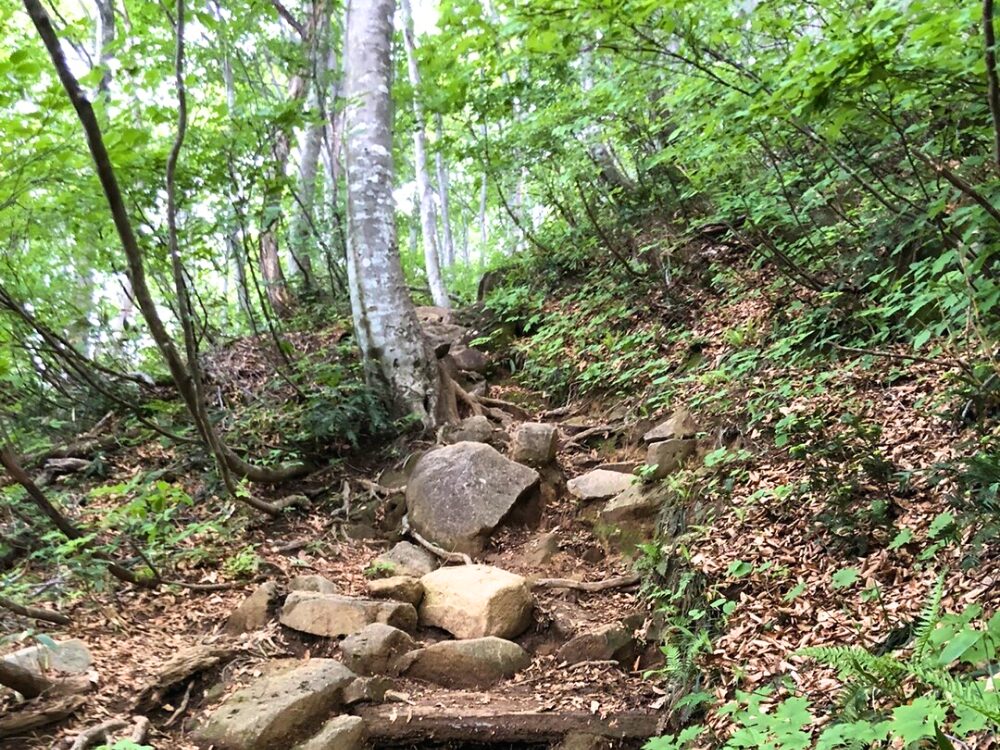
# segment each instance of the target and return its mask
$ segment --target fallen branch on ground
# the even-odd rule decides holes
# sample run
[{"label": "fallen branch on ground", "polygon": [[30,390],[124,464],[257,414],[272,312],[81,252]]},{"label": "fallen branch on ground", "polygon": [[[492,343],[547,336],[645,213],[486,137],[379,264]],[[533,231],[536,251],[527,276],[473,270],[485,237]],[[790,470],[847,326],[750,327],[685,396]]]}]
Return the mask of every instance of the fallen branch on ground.
[{"label": "fallen branch on ground", "polygon": [[560,588],[578,590],[589,592],[598,592],[615,588],[620,588],[637,584],[641,581],[641,574],[631,574],[594,582],[582,582],[569,579],[536,579],[530,582],[531,588]]},{"label": "fallen branch on ground", "polygon": [[19,615],[30,618],[62,625],[70,624],[73,621],[69,617],[61,613],[46,609],[19,604],[5,597],[0,596],[0,607],[4,608]]},{"label": "fallen branch on ground", "polygon": [[565,444],[564,448],[577,447],[581,447],[583,441],[598,434],[602,434],[606,437],[624,431],[626,425],[606,425],[599,425],[586,429],[575,435]]},{"label": "fallen branch on ground", "polygon": [[91,746],[99,742],[104,743],[110,743],[112,740],[112,733],[125,728],[128,726],[128,722],[121,719],[112,719],[85,730],[76,736],[76,738],[70,746],[69,750],[85,750]]},{"label": "fallen branch on ground", "polygon": [[26,704],[15,711],[0,717],[0,738],[21,735],[41,727],[66,719],[86,703],[87,699],[81,695],[67,695],[55,700],[49,700],[41,699],[37,704]]},{"label": "fallen branch on ground", "polygon": [[239,649],[229,645],[198,645],[178,652],[160,666],[155,677],[142,688],[134,704],[134,710],[145,713],[159,708],[165,695],[172,689],[196,674],[213,667],[239,653]]}]

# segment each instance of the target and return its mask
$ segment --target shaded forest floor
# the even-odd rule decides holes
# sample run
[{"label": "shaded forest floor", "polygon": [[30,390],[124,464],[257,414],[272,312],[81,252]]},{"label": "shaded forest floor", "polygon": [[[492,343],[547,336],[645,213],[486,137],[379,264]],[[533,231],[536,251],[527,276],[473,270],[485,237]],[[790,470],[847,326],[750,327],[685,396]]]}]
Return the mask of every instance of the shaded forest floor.
[{"label": "shaded forest floor", "polygon": [[[631,389],[572,388],[555,398],[551,388],[516,383],[499,371],[490,394],[519,404],[561,429],[560,469],[539,528],[506,530],[494,537],[481,561],[524,575],[594,581],[640,569],[648,575],[643,587],[598,593],[537,591],[534,627],[519,640],[535,655],[531,667],[493,690],[472,694],[401,681],[393,688],[405,697],[392,709],[402,721],[416,707],[468,706],[613,714],[629,711],[652,715],[657,733],[703,718],[704,703],[730,699],[739,691],[773,690],[771,700],[798,693],[819,706],[833,706],[840,686],[836,674],[795,654],[802,646],[861,645],[876,651],[903,648],[939,577],[943,580],[943,608],[956,613],[974,602],[991,614],[1000,602],[1000,542],[974,538],[980,527],[962,523],[955,477],[936,468],[960,463],[980,446],[984,427],[961,420],[963,405],[948,389],[959,370],[948,358],[916,362],[903,351],[835,353],[824,364],[765,361],[746,371],[735,369],[734,358],[758,345],[795,300],[749,291],[768,287],[766,276],[746,268],[741,284],[720,297],[696,287],[643,300],[648,314],[625,318],[628,335],[684,329],[685,336],[640,338],[639,360],[666,363],[664,371],[637,370]],[[120,588],[79,590],[72,571],[30,562],[25,571],[41,592],[58,590],[72,626],[43,629],[51,638],[81,637],[93,651],[96,688],[74,720],[4,747],[41,748],[110,717],[126,716],[138,688],[173,654],[206,639],[218,639],[226,617],[258,582],[308,573],[324,574],[348,594],[365,594],[365,569],[398,535],[399,497],[377,494],[363,479],[389,484],[411,457],[432,442],[403,437],[377,451],[354,453],[282,493],[305,492],[314,502],[275,521],[263,520],[215,499],[199,472],[186,468],[167,474],[198,501],[170,524],[201,529],[178,543],[185,551],[173,569],[188,582],[234,585],[216,592],[171,588],[153,592]],[[604,463],[643,461],[642,434],[682,403],[694,413],[702,436],[698,460],[668,480],[674,500],[659,518],[659,539],[618,539],[565,492],[564,481]],[[205,690],[219,677],[230,691],[272,658],[337,655],[336,643],[299,634],[274,623],[240,640],[237,660],[201,681],[173,727],[161,728],[182,699],[174,695],[152,718],[155,748],[190,748],[190,721],[221,696]],[[607,623],[635,610],[643,615],[644,648],[628,669],[616,664],[561,665],[553,655],[561,638],[553,624],[562,608],[581,626]],[[175,466],[180,454],[153,441],[106,452],[103,479],[61,479],[81,519],[101,517],[123,501],[117,492],[88,493],[94,487],[128,482],[142,472]],[[270,355],[243,342],[241,360],[218,367],[235,375],[223,385],[251,400],[270,397],[278,386],[266,373]],[[551,321],[590,314],[573,287],[544,304]],[[579,372],[614,355],[612,348],[584,350],[563,341],[565,365]],[[545,326],[516,341],[510,357],[520,362],[545,345]],[[343,337],[340,329],[300,336],[299,349],[318,352]],[[550,531],[558,546],[550,561],[532,564],[531,544]],[[710,714],[711,747],[732,730],[725,716]],[[25,631],[26,621],[0,613],[4,632]],[[748,414],[748,404],[773,396],[766,413]],[[691,692],[706,695],[701,704],[680,701]]]}]

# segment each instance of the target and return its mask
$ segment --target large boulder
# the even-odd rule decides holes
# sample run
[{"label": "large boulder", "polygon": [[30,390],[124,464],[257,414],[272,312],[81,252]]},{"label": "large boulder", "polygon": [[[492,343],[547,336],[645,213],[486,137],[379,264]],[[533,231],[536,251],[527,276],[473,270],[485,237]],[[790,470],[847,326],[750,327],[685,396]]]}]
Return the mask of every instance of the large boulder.
[{"label": "large boulder", "polygon": [[694,437],[698,431],[698,425],[689,411],[685,407],[680,407],[668,419],[652,428],[643,435],[643,442],[650,443],[674,439],[681,439]]},{"label": "large boulder", "polygon": [[330,637],[345,636],[360,632],[365,626],[374,623],[383,623],[408,631],[417,627],[417,612],[411,604],[401,602],[358,599],[345,596],[312,592],[293,591],[287,597],[281,612],[280,622],[290,628],[315,635]]},{"label": "large boulder", "polygon": [[537,487],[539,476],[536,471],[506,458],[490,446],[481,443],[460,442],[428,452],[417,464],[407,486],[406,497],[410,523],[417,532],[445,549],[474,555],[482,550],[488,537],[520,501],[527,502],[529,493]]},{"label": "large boulder", "polygon": [[408,634],[394,627],[380,623],[374,623],[367,626],[359,632],[344,639],[340,646],[345,662],[353,671],[359,674],[369,675],[389,673],[393,664],[398,657],[416,648],[416,644]]},{"label": "large boulder", "polygon": [[224,632],[233,635],[262,629],[271,620],[272,612],[280,596],[280,591],[276,582],[271,581],[261,585],[236,608],[230,615],[224,627]]},{"label": "large boulder", "polygon": [[408,653],[399,660],[398,667],[405,676],[450,687],[485,687],[510,677],[530,664],[531,657],[525,650],[513,642],[494,637],[487,637],[469,640],[440,642]]},{"label": "large boulder", "polygon": [[376,558],[372,564],[372,569],[383,569],[388,573],[387,577],[396,576],[409,576],[419,578],[438,568],[438,560],[434,555],[420,547],[409,542],[402,541],[396,544],[392,549]]},{"label": "large boulder", "polygon": [[555,459],[557,446],[557,430],[553,425],[542,423],[524,422],[515,431],[512,439],[510,453],[512,460],[532,466],[544,466],[551,463]]},{"label": "large boulder", "polygon": [[462,639],[496,636],[509,639],[523,633],[531,623],[533,600],[526,578],[491,566],[481,565],[466,565],[442,568],[423,577],[424,596],[419,611],[421,624],[439,627]]},{"label": "large boulder", "polygon": [[341,715],[333,718],[324,725],[318,734],[306,741],[295,746],[294,750],[361,750],[365,745],[365,727],[364,720],[359,717],[350,715]]},{"label": "large boulder", "polygon": [[357,678],[346,666],[332,659],[314,659],[307,661],[281,660],[266,674],[224,700],[197,732],[198,740],[224,750],[282,750],[303,737],[341,703],[343,691]]},{"label": "large boulder", "polygon": [[676,438],[650,444],[647,450],[647,465],[655,468],[652,473],[651,478],[655,480],[664,478],[679,469],[687,459],[695,453],[697,446],[697,441],[692,439]]},{"label": "large boulder", "polygon": [[633,483],[634,477],[625,473],[600,469],[596,469],[572,479],[567,483],[567,490],[575,497],[584,502],[589,502],[607,499],[624,492]]}]

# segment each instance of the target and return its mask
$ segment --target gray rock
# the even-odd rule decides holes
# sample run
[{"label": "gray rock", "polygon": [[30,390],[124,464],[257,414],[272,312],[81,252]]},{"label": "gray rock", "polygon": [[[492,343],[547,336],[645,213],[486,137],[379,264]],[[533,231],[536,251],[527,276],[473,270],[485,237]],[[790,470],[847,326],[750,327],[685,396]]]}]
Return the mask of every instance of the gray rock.
[{"label": "gray rock", "polygon": [[525,578],[492,566],[480,565],[463,565],[443,568],[423,577],[424,597],[419,610],[421,624],[439,627],[462,639],[495,636],[506,638],[514,637],[524,632],[530,624],[533,607],[533,599]]},{"label": "gray rock", "polygon": [[347,667],[332,659],[313,659],[308,661],[281,660],[266,674],[224,700],[196,733],[199,740],[225,750],[276,750],[287,748],[328,716],[342,701],[343,691],[357,678]]},{"label": "gray rock", "polygon": [[264,627],[271,619],[272,611],[280,595],[279,587],[276,582],[271,581],[261,585],[249,596],[230,615],[224,627],[224,632],[231,634],[236,634],[258,630]]},{"label": "gray rock", "polygon": [[643,435],[643,442],[650,443],[674,439],[692,438],[698,433],[698,425],[689,411],[685,407],[680,407],[668,419],[652,428]]},{"label": "gray rock", "polygon": [[487,637],[469,640],[441,642],[409,653],[402,657],[398,663],[400,671],[408,677],[426,681],[449,687],[485,687],[510,677],[530,664],[530,655],[515,643],[497,637]]},{"label": "gray rock", "polygon": [[539,476],[536,471],[506,458],[490,446],[481,443],[461,442],[428,452],[416,466],[407,486],[406,498],[410,522],[414,529],[428,539],[448,550],[476,554],[482,550],[489,535],[520,501],[527,502],[529,493],[537,487]]},{"label": "gray rock", "polygon": [[596,469],[570,480],[567,484],[567,490],[575,497],[585,502],[607,499],[623,492],[632,484],[634,477],[621,472]]},{"label": "gray rock", "polygon": [[52,646],[40,644],[13,652],[2,657],[4,662],[18,666],[38,675],[44,675],[56,672],[71,674],[85,674],[93,665],[92,657],[84,641],[77,639],[71,639],[56,643]]},{"label": "gray rock", "polygon": [[621,623],[615,623],[575,636],[556,651],[557,661],[575,664],[587,661],[600,661],[621,658],[634,647],[635,641],[632,629]]},{"label": "gray rock", "polygon": [[440,439],[442,443],[451,444],[462,442],[476,442],[490,444],[495,444],[495,430],[487,417],[481,415],[468,417],[455,424],[443,426],[440,432]]},{"label": "gray rock", "polygon": [[365,743],[365,723],[360,717],[348,715],[342,715],[333,718],[325,724],[318,734],[305,742],[295,746],[294,750],[361,750]]},{"label": "gray rock", "polygon": [[416,644],[408,634],[394,627],[379,623],[372,623],[359,632],[344,639],[340,646],[346,665],[358,674],[369,675],[390,673],[392,665],[400,656],[416,648]]},{"label": "gray rock", "polygon": [[526,422],[521,424],[514,432],[512,440],[510,453],[512,460],[532,466],[543,466],[549,464],[555,459],[557,446],[557,429],[551,424]]},{"label": "gray rock", "polygon": [[490,360],[487,355],[478,349],[461,344],[453,344],[449,350],[449,354],[456,366],[460,371],[480,373],[481,374],[486,372],[490,364]]},{"label": "gray rock", "polygon": [[368,581],[368,592],[371,597],[377,599],[384,599],[407,602],[415,606],[419,604],[424,594],[424,589],[419,579],[409,576],[394,576],[392,577]]},{"label": "gray rock", "polygon": [[662,479],[680,468],[687,459],[694,454],[697,446],[697,441],[692,439],[682,439],[678,438],[650,444],[647,450],[647,465],[656,467],[650,478],[654,480]]},{"label": "gray rock", "polygon": [[419,578],[438,568],[438,560],[433,554],[416,545],[404,541],[396,544],[392,549],[373,560],[373,565],[380,565],[391,566],[390,576],[410,576]]},{"label": "gray rock", "polygon": [[323,576],[315,574],[310,574],[306,575],[298,575],[294,577],[289,581],[288,588],[291,591],[308,591],[329,594],[334,594],[339,592],[339,587],[333,582]]},{"label": "gray rock", "polygon": [[366,626],[373,623],[383,623],[408,631],[416,628],[417,616],[415,608],[408,603],[358,599],[340,595],[295,591],[288,594],[281,612],[280,622],[284,625],[299,631],[326,637],[337,637],[358,633]]},{"label": "gray rock", "polygon": [[612,498],[600,512],[599,517],[604,522],[614,524],[647,519],[655,515],[667,497],[668,493],[665,489],[655,486],[632,485],[622,493]]}]

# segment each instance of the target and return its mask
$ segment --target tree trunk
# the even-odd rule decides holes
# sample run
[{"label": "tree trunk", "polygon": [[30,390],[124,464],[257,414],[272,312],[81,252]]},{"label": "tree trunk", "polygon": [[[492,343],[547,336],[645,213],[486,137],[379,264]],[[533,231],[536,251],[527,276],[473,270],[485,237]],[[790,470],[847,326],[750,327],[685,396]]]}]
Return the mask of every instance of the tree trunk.
[{"label": "tree trunk", "polygon": [[115,39],[116,31],[114,13],[113,0],[95,0],[97,21],[97,25],[95,37],[96,61],[103,68],[102,76],[98,85],[98,93],[105,96],[108,92],[113,75],[108,65],[111,59],[110,48]]},{"label": "tree trunk", "polygon": [[479,215],[480,244],[479,253],[480,262],[484,261],[488,239],[487,211],[488,195],[487,174],[484,167],[482,176],[480,192]]},{"label": "tree trunk", "polygon": [[416,56],[416,50],[412,16],[409,0],[400,0],[403,20],[403,35],[408,67],[409,78],[413,89],[413,107],[415,123],[414,140],[415,170],[420,204],[421,220],[426,272],[434,304],[440,307],[449,308],[450,302],[441,274],[436,232],[436,216],[433,193],[427,165],[426,148],[426,130],[423,109],[419,99],[420,76]]},{"label": "tree trunk", "polygon": [[443,261],[446,267],[454,264],[456,257],[451,221],[449,195],[450,190],[449,183],[450,183],[448,170],[444,160],[443,151],[444,136],[443,119],[440,113],[435,113],[435,122],[438,141],[438,147],[435,158],[439,197],[441,209],[441,219],[443,242]]},{"label": "tree trunk", "polygon": [[[306,129],[303,139],[293,223],[291,228],[290,247],[293,274],[301,274],[303,288],[310,289],[312,284],[312,249],[316,243],[312,239],[316,224],[315,203],[317,191],[317,176],[325,129],[324,117],[317,117]],[[313,10],[316,28],[311,45],[309,58],[313,76],[310,110],[322,114],[331,61],[330,28],[331,16],[329,2],[316,3]]]},{"label": "tree trunk", "polygon": [[406,285],[398,253],[393,188],[391,77],[394,0],[355,0],[349,4],[347,15],[345,97],[348,104],[345,115],[346,161],[348,192],[348,269],[354,326],[370,384],[382,391],[395,415],[414,413],[428,429],[436,425],[442,384],[437,366],[424,339]]}]

